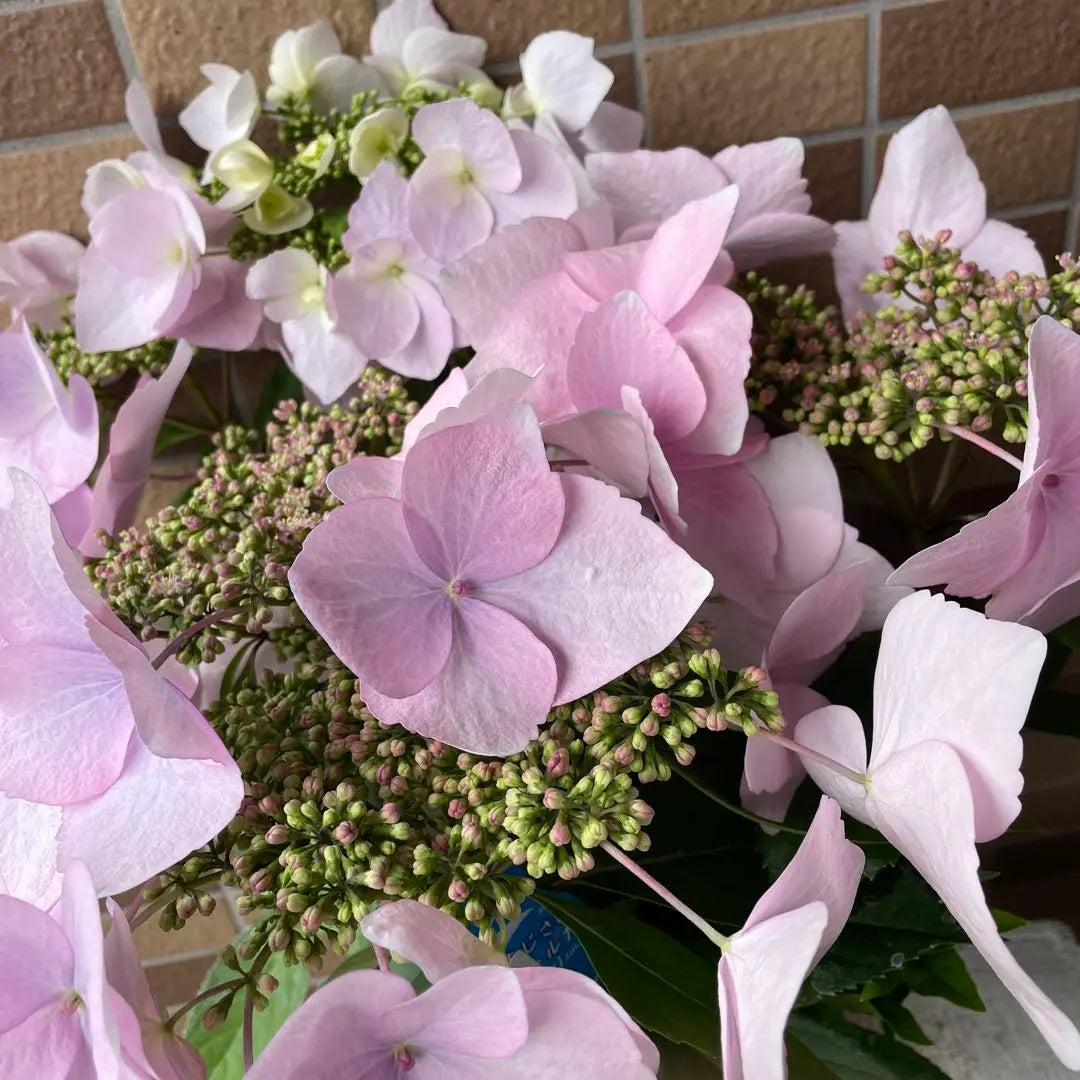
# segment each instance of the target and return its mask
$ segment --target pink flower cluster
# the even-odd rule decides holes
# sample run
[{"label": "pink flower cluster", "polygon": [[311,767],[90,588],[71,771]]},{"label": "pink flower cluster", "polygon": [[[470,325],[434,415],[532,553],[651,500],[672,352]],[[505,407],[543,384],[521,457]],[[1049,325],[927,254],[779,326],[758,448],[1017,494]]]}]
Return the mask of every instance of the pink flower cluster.
[{"label": "pink flower cluster", "polygon": [[[642,151],[640,118],[603,101],[612,81],[587,39],[560,32],[542,35],[521,55],[522,84],[502,96],[482,71],[484,42],[451,32],[428,0],[395,0],[376,18],[366,59],[349,58],[324,22],[281,36],[271,55],[268,106],[295,101],[347,113],[359,93],[377,102],[349,133],[349,170],[362,184],[340,241],[348,261],[331,271],[300,243],[245,262],[226,250],[239,227],[270,237],[303,230],[315,208],[278,185],[270,159],[249,139],[262,108],[252,74],[207,64],[208,86],[181,115],[225,195],[211,203],[188,168],[166,154],[147,96],[134,84],[126,104],[144,151],[90,169],[84,192],[91,243],[39,232],[0,247],[0,294],[19,319],[0,339],[0,754],[0,1073],[6,1076],[194,1078],[202,1064],[162,1026],[121,910],[110,900],[105,934],[98,901],[139,885],[209,841],[231,821],[243,795],[239,769],[190,699],[173,660],[155,661],[88,585],[80,560],[133,520],[163,420],[197,346],[231,351],[273,345],[319,402],[340,398],[372,359],[409,378],[436,379],[455,348],[471,346],[472,359],[448,373],[409,425],[397,458],[355,457],[327,480],[341,504],[311,531],[287,578],[299,608],[360,683],[373,716],[478,756],[510,756],[526,748],[553,708],[586,696],[664,649],[698,615],[709,619],[728,667],[754,667],[779,697],[787,732],[748,731],[742,794],[747,809],[781,820],[807,772],[825,794],[800,851],[730,939],[715,933],[725,1076],[750,1080],[784,1076],[783,1028],[804,977],[838,936],[852,909],[864,856],[845,836],[840,811],[879,830],[929,882],[1067,1067],[1080,1069],[1080,1032],[1016,964],[998,935],[979,882],[977,844],[1002,835],[1019,813],[1021,729],[1046,650],[1042,634],[1079,612],[1080,337],[1046,316],[1031,333],[1029,436],[1016,493],[990,514],[895,570],[845,522],[837,473],[822,445],[806,435],[771,436],[750,415],[743,386],[751,360],[752,312],[732,286],[736,271],[833,247],[845,306],[857,310],[856,283],[888,253],[898,232],[951,230],[967,257],[991,269],[1042,269],[1028,237],[986,217],[985,193],[945,110],[929,110],[893,137],[868,221],[830,226],[811,215],[797,139],[726,148],[711,159],[692,150]],[[512,969],[448,916],[406,900],[369,914],[361,930],[376,946],[409,956],[432,983],[422,995],[388,970],[348,973],[305,1002],[254,1064],[250,1077],[653,1077],[660,1065],[656,1048],[599,984],[562,970]],[[55,328],[70,312],[82,348],[118,351],[166,336],[182,339],[162,376],[141,381],[115,415],[100,464],[98,406],[84,378],[62,384],[30,330]],[[883,627],[869,749],[861,719],[811,687],[853,637]],[[990,596],[987,617],[913,588],[941,584],[961,596]],[[316,174],[340,149],[331,138],[305,157]],[[401,105],[408,90],[440,92],[411,113]]]}]

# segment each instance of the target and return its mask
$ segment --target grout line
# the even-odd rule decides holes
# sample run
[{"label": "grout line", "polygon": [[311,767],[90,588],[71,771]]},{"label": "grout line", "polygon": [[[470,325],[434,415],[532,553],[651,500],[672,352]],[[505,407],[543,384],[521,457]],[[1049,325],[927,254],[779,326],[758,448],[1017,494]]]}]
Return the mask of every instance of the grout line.
[{"label": "grout line", "polygon": [[808,133],[799,137],[806,147],[834,144],[839,142],[860,139],[866,134],[866,125],[859,125],[851,127],[821,132]]},{"label": "grout line", "polygon": [[[982,102],[959,106],[947,106],[951,116],[957,120],[973,118],[1046,105],[1066,103],[1080,101],[1080,86],[1073,86],[1056,90],[1024,95],[1013,98]],[[890,118],[879,125],[881,132],[892,132],[912,120],[918,113],[905,116]]]},{"label": "grout line", "polygon": [[1078,134],[1078,143],[1074,163],[1074,171],[1071,204],[1068,208],[1066,230],[1066,234],[1063,240],[1063,250],[1075,254],[1080,244],[1077,239],[1080,234],[1080,134]]},{"label": "grout line", "polygon": [[140,71],[130,36],[123,13],[119,5],[119,0],[101,0],[127,82],[140,78]]},{"label": "grout line", "polygon": [[861,203],[863,218],[867,217],[876,185],[876,146],[880,123],[879,119],[881,38],[881,0],[871,0],[866,14],[867,26],[865,81],[865,108],[862,154],[861,187]]},{"label": "grout line", "polygon": [[72,0],[0,0],[0,15],[13,14],[66,4]]},{"label": "grout line", "polygon": [[98,138],[132,134],[129,126],[126,122],[60,132],[41,133],[37,135],[0,141],[0,155],[80,144]]},{"label": "grout line", "polygon": [[217,957],[220,952],[220,947],[211,947],[206,949],[193,950],[189,952],[145,958],[141,958],[141,965],[145,968],[162,967],[192,960],[207,960]]},{"label": "grout line", "polygon": [[646,106],[645,46],[646,41],[642,0],[627,0],[628,17],[630,33],[630,42],[633,60],[635,83],[635,97],[637,109],[645,119],[645,129],[642,146],[649,146],[649,117]]},{"label": "grout line", "polygon": [[1070,209],[1073,201],[1067,196],[1061,198],[1032,203],[999,208],[988,212],[988,217],[1005,220],[1044,213],[1056,212]]},{"label": "grout line", "polygon": [[[655,36],[646,38],[642,33],[642,41],[651,47],[690,44],[735,37],[776,29],[802,27],[845,17],[855,17],[865,13],[865,4],[847,3],[832,5],[801,13],[785,13],[718,27],[710,27]],[[632,13],[636,6],[640,11],[640,0],[629,0]]]}]

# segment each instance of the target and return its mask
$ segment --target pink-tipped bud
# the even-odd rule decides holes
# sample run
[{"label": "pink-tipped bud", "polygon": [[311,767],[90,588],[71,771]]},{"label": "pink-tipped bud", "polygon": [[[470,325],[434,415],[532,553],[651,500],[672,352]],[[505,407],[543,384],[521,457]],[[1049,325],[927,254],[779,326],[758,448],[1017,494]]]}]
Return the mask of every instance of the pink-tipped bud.
[{"label": "pink-tipped bud", "polygon": [[447,893],[450,900],[460,903],[465,902],[469,896],[469,890],[467,885],[463,881],[455,880],[450,883]]},{"label": "pink-tipped bud", "polygon": [[671,708],[671,700],[668,694],[664,693],[659,693],[654,696],[651,702],[651,710],[662,717],[666,717],[670,714]]},{"label": "pink-tipped bud", "polygon": [[359,834],[359,830],[356,824],[351,821],[345,821],[337,825],[333,831],[333,835],[335,840],[342,844],[351,844],[356,840]]}]

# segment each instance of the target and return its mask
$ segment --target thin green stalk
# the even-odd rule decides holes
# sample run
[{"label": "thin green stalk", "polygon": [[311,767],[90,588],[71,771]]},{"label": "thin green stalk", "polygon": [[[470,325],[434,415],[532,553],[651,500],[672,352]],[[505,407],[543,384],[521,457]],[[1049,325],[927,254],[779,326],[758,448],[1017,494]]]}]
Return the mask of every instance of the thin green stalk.
[{"label": "thin green stalk", "polygon": [[699,779],[691,770],[681,766],[673,765],[672,771],[711,800],[729,811],[758,825],[795,835],[806,836],[806,830],[795,827],[757,815],[737,805],[730,802]]}]

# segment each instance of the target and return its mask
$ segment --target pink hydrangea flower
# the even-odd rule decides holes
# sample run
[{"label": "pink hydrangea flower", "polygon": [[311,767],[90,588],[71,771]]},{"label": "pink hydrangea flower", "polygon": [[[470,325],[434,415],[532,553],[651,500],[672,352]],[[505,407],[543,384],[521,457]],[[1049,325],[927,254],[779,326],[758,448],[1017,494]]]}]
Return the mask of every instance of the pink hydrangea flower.
[{"label": "pink hydrangea flower", "polygon": [[985,189],[945,106],[938,106],[925,111],[890,138],[879,182],[866,221],[836,223],[837,242],[833,254],[837,288],[847,318],[897,302],[897,297],[860,292],[860,285],[869,273],[881,270],[883,259],[895,250],[899,232],[907,230],[917,237],[932,238],[941,230],[951,230],[951,245],[960,249],[964,257],[1000,278],[1010,271],[1044,275],[1044,264],[1032,240],[1020,228],[987,217]]},{"label": "pink hydrangea flower", "polygon": [[832,226],[809,213],[811,201],[802,172],[804,153],[802,142],[793,138],[779,138],[725,149],[711,159],[690,147],[663,151],[640,150],[630,153],[599,153],[586,156],[585,167],[590,180],[599,195],[612,205],[617,230],[623,241],[648,238],[663,221],[689,202],[701,200],[733,183],[739,187],[739,199],[723,247],[741,272],[776,259],[804,256],[830,250],[836,239]]},{"label": "pink hydrangea flower", "polygon": [[[121,1060],[134,1077],[152,1077],[156,1080],[205,1080],[206,1067],[198,1052],[164,1023],[166,1017],[155,999],[138,955],[129,924],[119,905],[111,899],[106,901],[109,926],[104,938],[104,971],[114,1009]],[[117,1007],[117,996],[121,999],[124,1007]]]},{"label": "pink hydrangea flower", "polygon": [[[509,969],[517,980],[525,1002],[529,1028],[528,1040],[514,1056],[515,1076],[584,1075],[615,1080],[644,1080],[655,1077],[660,1060],[656,1047],[618,1004],[595,982],[579,973],[559,968],[531,967]],[[432,985],[475,966],[506,967],[507,958],[476,938],[452,916],[410,899],[383,904],[363,919],[361,930],[368,942],[404,956],[417,965]]]},{"label": "pink hydrangea flower", "polygon": [[456,89],[462,82],[469,84],[491,82],[482,70],[487,44],[481,37],[450,32],[446,22],[437,12],[431,0],[394,0],[379,12],[373,23],[370,40],[371,54],[365,58],[366,63],[376,70],[393,93],[397,94],[410,87],[447,88]]},{"label": "pink hydrangea flower", "polygon": [[841,774],[815,758],[803,759],[814,781],[851,815],[877,829],[919,870],[1067,1068],[1080,1069],[1080,1032],[1023,971],[1000,938],[981,888],[976,844],[1000,837],[1020,811],[1022,742],[1019,735],[1045,656],[1046,642],[1037,631],[1012,623],[996,622],[924,591],[900,601],[885,622],[875,678],[872,748],[869,758],[861,719],[847,707],[831,706],[803,718],[795,737],[802,744],[836,762],[852,775]]},{"label": "pink hydrangea flower", "polygon": [[377,717],[473,752],[503,755],[519,751],[533,736],[552,706],[580,697],[671,642],[707,594],[712,579],[614,489],[587,477],[551,474],[534,413],[525,405],[506,412],[432,434],[415,443],[400,471],[400,496],[362,497],[333,512],[310,535],[288,576],[302,610],[345,663],[360,676],[368,705]]},{"label": "pink hydrangea flower", "polygon": [[285,359],[302,383],[322,404],[329,404],[344,394],[366,368],[368,359],[350,336],[339,327],[327,303],[328,274],[325,267],[320,266],[310,253],[296,248],[286,248],[261,259],[251,267],[247,277],[246,288],[248,296],[262,303],[266,320],[279,325]]},{"label": "pink hydrangea flower", "polygon": [[791,862],[757,903],[741,930],[733,935],[723,952],[718,969],[724,1080],[781,1080],[786,1075],[784,1037],[787,1018],[806,975],[834,943],[850,914],[865,860],[860,848],[846,840],[838,804],[823,796],[812,825]]},{"label": "pink hydrangea flower", "polygon": [[84,484],[97,462],[99,438],[98,412],[93,390],[81,375],[73,374],[66,389],[23,321],[0,334],[0,514],[10,502],[13,493],[8,470],[14,466],[33,477],[60,517],[67,536],[77,543],[86,527],[89,511],[89,491]]},{"label": "pink hydrangea flower", "polygon": [[384,366],[407,377],[433,379],[443,369],[454,344],[453,322],[436,285],[441,267],[424,253],[413,235],[408,216],[409,185],[392,164],[384,162],[375,169],[349,213],[349,226],[342,239],[351,261],[329,281],[327,300],[337,325],[355,341],[361,353],[377,359]]},{"label": "pink hydrangea flower", "polygon": [[949,539],[915,554],[894,573],[891,582],[919,587],[942,583],[952,595],[990,597],[985,610],[991,618],[1021,621],[1048,631],[1080,613],[1080,551],[1075,543],[1080,522],[1080,474],[1076,473],[1080,444],[1080,336],[1046,315],[1033,328],[1029,343],[1029,428],[1017,489],[1006,501]]},{"label": "pink hydrangea flower", "polygon": [[[728,454],[738,451],[749,412],[742,386],[749,365],[752,316],[746,302],[725,287],[705,282],[721,249],[739,192],[733,186],[707,199],[690,204],[662,224],[650,241],[596,250],[568,251],[559,256],[559,268],[525,285],[482,340],[466,372],[472,383],[496,368],[512,368],[536,376],[529,398],[543,421],[572,414],[576,409],[567,381],[568,361],[584,316],[624,290],[638,293],[651,315],[689,358],[705,391],[705,408],[696,426],[677,443],[685,453]],[[483,323],[467,310],[481,301],[479,295],[461,305],[466,277],[462,275],[447,300],[456,318],[465,325]]]},{"label": "pink hydrangea flower", "polygon": [[0,302],[8,306],[13,317],[24,317],[27,322],[45,331],[59,330],[76,290],[79,268],[85,249],[79,241],[62,233],[38,230],[27,233],[0,246]]},{"label": "pink hydrangea flower", "polygon": [[412,177],[410,189],[409,220],[414,237],[428,255],[445,265],[487,239],[496,230],[535,216],[568,217],[579,205],[572,175],[556,151],[540,137],[525,129],[508,130],[498,117],[469,100],[457,98],[424,106],[413,119],[412,135],[426,156]]},{"label": "pink hydrangea flower", "polygon": [[156,439],[176,391],[190,364],[192,351],[187,343],[179,342],[167,369],[157,378],[144,375],[129,397],[119,408],[110,429],[108,451],[93,487],[88,530],[79,547],[83,554],[89,557],[105,555],[105,550],[96,534],[100,529],[113,536],[134,524],[138,503],[149,477]]},{"label": "pink hydrangea flower", "polygon": [[213,837],[230,821],[243,795],[239,771],[223,745],[189,701],[152,667],[145,650],[99,598],[82,571],[81,563],[61,539],[42,492],[25,473],[10,471],[14,500],[0,515],[0,571],[7,582],[4,607],[0,608],[0,861],[0,890],[44,906],[56,898],[59,874],[73,857],[86,862],[101,893],[110,894],[138,885]]},{"label": "pink hydrangea flower", "polygon": [[94,1077],[103,1080],[118,1080],[122,1074],[118,1027],[133,1021],[125,1001],[110,988],[105,978],[102,927],[94,881],[85,865],[75,860],[66,867],[59,906],[50,914],[16,897],[0,894],[0,953],[4,958],[4,989],[0,996],[0,1073],[6,1077]]}]

